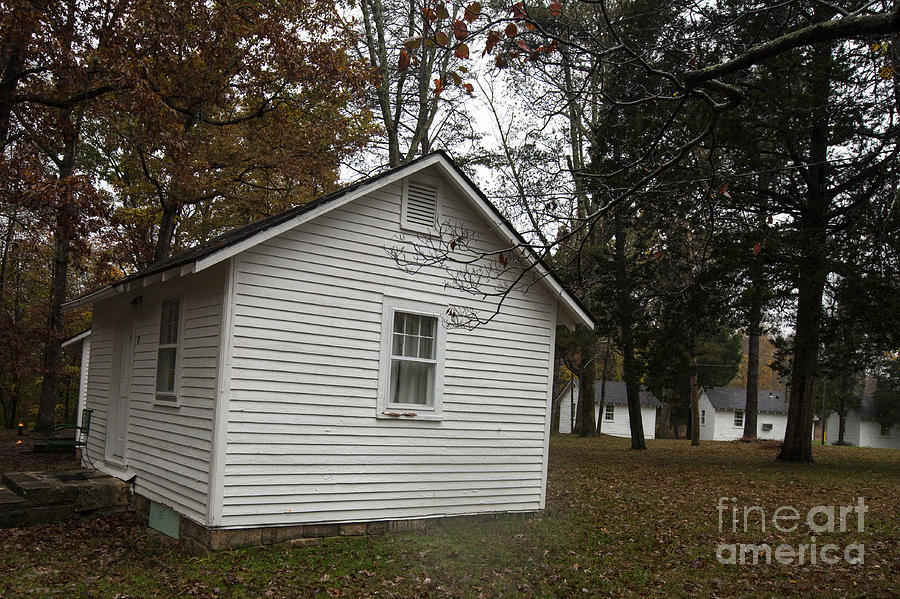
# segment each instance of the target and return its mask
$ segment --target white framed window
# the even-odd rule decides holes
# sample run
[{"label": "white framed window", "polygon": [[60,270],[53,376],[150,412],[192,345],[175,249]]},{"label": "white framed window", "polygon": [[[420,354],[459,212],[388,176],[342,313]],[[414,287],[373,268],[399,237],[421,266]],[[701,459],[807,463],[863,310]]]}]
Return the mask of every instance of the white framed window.
[{"label": "white framed window", "polygon": [[403,180],[401,211],[401,227],[408,230],[426,234],[434,234],[437,230],[439,195],[439,179],[421,175]]},{"label": "white framed window", "polygon": [[771,423],[762,423],[761,426],[761,430],[764,432],[771,432],[773,429],[773,424]]},{"label": "white framed window", "polygon": [[604,421],[614,421],[615,408],[614,404],[606,403],[604,413]]},{"label": "white framed window", "polygon": [[700,424],[705,426],[706,422],[706,410],[701,410],[700,413]]},{"label": "white framed window", "polygon": [[744,423],[744,411],[735,411],[734,416],[734,427],[743,427]]},{"label": "white framed window", "polygon": [[160,324],[157,357],[156,380],[156,401],[160,403],[173,404],[177,403],[177,394],[179,379],[179,346],[181,337],[182,319],[182,302],[180,297],[166,299],[161,302],[160,315]]},{"label": "white framed window", "polygon": [[889,425],[881,424],[880,427],[880,435],[882,436],[889,437],[891,434],[891,426]]},{"label": "white framed window", "polygon": [[378,417],[397,419],[440,419],[441,411],[445,332],[440,317],[446,309],[437,305],[394,298],[384,298],[382,332],[382,348],[379,373]]}]

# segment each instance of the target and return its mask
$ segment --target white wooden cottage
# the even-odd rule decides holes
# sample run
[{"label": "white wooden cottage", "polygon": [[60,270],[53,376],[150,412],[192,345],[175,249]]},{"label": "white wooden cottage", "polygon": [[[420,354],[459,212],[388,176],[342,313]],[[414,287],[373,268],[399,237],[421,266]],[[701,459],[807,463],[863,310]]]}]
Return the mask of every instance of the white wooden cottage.
[{"label": "white wooden cottage", "polygon": [[[607,381],[603,409],[602,420],[600,415],[601,403],[601,381],[596,381],[595,386],[594,411],[595,422],[599,424],[601,434],[622,437],[631,437],[630,422],[625,383],[616,381]],[[577,413],[579,394],[578,380],[574,379],[576,384],[568,383],[557,398],[560,403],[560,413],[559,432],[565,434],[572,433]],[[652,440],[655,436],[657,410],[662,404],[648,389],[642,387],[639,394],[641,405],[642,424],[645,438]]]},{"label": "white wooden cottage", "polygon": [[[470,514],[540,510],[545,503],[555,326],[594,325],[588,313],[533,254],[508,251],[523,239],[445,153],[435,153],[307,204],[241,228],[66,304],[66,308],[93,305],[90,360],[86,375],[86,407],[94,411],[89,451],[97,468],[133,482],[135,492],[168,521],[206,531],[292,527],[286,536],[305,534],[297,525],[379,522]],[[484,252],[480,265],[534,264],[488,324],[469,330],[445,326],[448,309],[457,304],[492,314],[498,301],[456,289],[445,265],[424,263],[415,274],[400,266],[392,249],[416,240],[431,247],[448,246],[440,231],[467,232],[464,246]]]},{"label": "white wooden cottage", "polygon": [[[716,387],[701,390],[699,398],[700,420],[700,440],[730,441],[743,438],[744,421],[746,405],[746,390],[741,388]],[[757,438],[783,440],[786,431],[788,403],[783,391],[759,390],[758,395],[757,424]]]},{"label": "white wooden cottage", "polygon": [[[877,420],[874,405],[874,401],[871,396],[867,396],[862,399],[858,408],[851,408],[847,410],[844,437],[844,442],[858,447],[888,448],[900,449],[900,425],[889,426],[882,424]],[[833,444],[839,440],[839,430],[840,422],[837,412],[833,412],[827,417],[826,443]]]}]

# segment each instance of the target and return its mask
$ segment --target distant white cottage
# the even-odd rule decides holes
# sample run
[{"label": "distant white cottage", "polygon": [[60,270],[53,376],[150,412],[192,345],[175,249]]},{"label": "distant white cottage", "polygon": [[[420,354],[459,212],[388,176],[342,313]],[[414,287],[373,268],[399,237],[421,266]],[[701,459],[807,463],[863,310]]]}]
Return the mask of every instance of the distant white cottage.
[{"label": "distant white cottage", "polygon": [[511,260],[497,259],[523,240],[446,154],[435,153],[312,202],[236,230],[69,303],[65,307],[93,306],[89,367],[85,372],[85,407],[94,411],[88,452],[98,469],[131,481],[154,526],[211,548],[272,541],[303,535],[371,533],[410,520],[469,514],[542,510],[545,504],[555,330],[558,324],[594,326],[591,317],[533,254],[520,258],[535,264],[524,286],[508,295],[494,320],[471,331],[444,326],[449,309],[458,304],[493,314],[497,300],[477,298],[450,285],[444,266],[424,264],[415,275],[400,267],[390,251],[404,236],[440,247],[439,227],[467,232],[466,246],[484,253],[491,266],[506,268]]},{"label": "distant white cottage", "polygon": [[[858,447],[889,448],[900,449],[900,425],[888,426],[879,423],[875,414],[873,397],[869,396],[862,399],[858,408],[852,408],[847,411],[844,436],[844,442]],[[839,440],[839,415],[834,411],[827,417],[826,443],[833,444]]]},{"label": "distant white cottage", "polygon": [[[738,388],[715,387],[702,390],[699,397],[700,419],[700,440],[730,441],[743,438],[746,403],[746,390]],[[788,402],[783,393],[779,391],[759,390],[758,395],[757,426],[757,438],[783,440],[786,430]]]},{"label": "distant white cottage", "polygon": [[[627,401],[625,382],[607,381],[603,418],[600,420],[601,382],[597,381],[595,385],[594,412],[595,422],[600,422],[601,433],[620,437],[631,437],[630,422]],[[569,382],[558,397],[560,404],[560,415],[559,432],[566,434],[571,433],[576,418],[579,393],[578,382],[575,378],[575,384]],[[645,438],[652,439],[655,435],[657,408],[661,405],[658,399],[646,388],[642,388],[640,392],[642,423]]]}]

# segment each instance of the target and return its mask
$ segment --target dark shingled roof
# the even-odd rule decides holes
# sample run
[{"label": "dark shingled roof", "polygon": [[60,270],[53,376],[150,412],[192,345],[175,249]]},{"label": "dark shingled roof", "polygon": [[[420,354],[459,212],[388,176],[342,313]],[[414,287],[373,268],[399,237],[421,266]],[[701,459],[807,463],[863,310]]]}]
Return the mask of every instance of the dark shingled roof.
[{"label": "dark shingled roof", "polygon": [[[746,389],[737,388],[715,387],[704,390],[712,406],[718,410],[744,410],[746,406]],[[788,413],[788,402],[782,391],[758,390],[758,411],[763,412]]]},{"label": "dark shingled roof", "polygon": [[[213,239],[125,277],[112,284],[113,287],[138,279],[191,263],[251,237],[270,228],[281,224],[318,207],[336,200],[361,187],[378,181],[400,170],[414,165],[435,155],[441,155],[448,161],[460,176],[478,195],[498,218],[513,234],[520,244],[527,247],[528,243],[517,230],[482,192],[474,182],[458,167],[450,155],[441,149],[374,176],[363,179],[322,197],[279,213],[231,230]],[[557,276],[555,272],[538,256],[532,253],[542,267],[549,273],[549,277],[558,284],[584,313],[590,316],[590,312],[584,305]],[[73,302],[80,298],[91,295],[100,289],[94,289],[68,302]]]},{"label": "dark shingled roof", "polygon": [[[605,399],[606,403],[621,405],[627,405],[626,387],[624,382],[614,381],[606,381],[606,395]],[[661,406],[661,402],[645,387],[641,386],[639,394],[641,405],[645,407],[657,407]],[[601,381],[595,381],[595,403],[599,404],[601,400]],[[569,388],[570,382],[559,395],[567,395],[570,393]],[[577,376],[574,381],[577,386],[578,382]]]},{"label": "dark shingled roof", "polygon": [[[627,404],[626,386],[624,382],[614,381],[607,381],[605,384],[606,390],[605,401],[608,403],[623,405]],[[642,386],[639,393],[640,401],[641,405],[645,407],[659,407],[661,403],[647,388]],[[601,381],[595,382],[595,402],[599,404],[601,400]]]}]

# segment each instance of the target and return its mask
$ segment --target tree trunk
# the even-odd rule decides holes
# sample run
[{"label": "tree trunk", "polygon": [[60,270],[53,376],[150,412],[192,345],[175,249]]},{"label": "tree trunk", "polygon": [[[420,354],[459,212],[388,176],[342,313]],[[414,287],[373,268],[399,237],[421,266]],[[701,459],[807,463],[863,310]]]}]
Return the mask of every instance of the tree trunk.
[{"label": "tree trunk", "polygon": [[45,430],[55,423],[55,410],[58,400],[58,387],[61,362],[61,342],[63,338],[63,320],[61,307],[65,300],[70,241],[66,238],[66,227],[62,221],[65,217],[60,214],[55,232],[53,266],[51,282],[47,338],[44,347],[42,365],[43,378],[41,388],[37,426],[37,430]]},{"label": "tree trunk", "polygon": [[846,414],[846,410],[842,410],[839,414],[839,432],[837,444],[840,445],[845,445]]},{"label": "tree trunk", "polygon": [[663,401],[661,406],[657,423],[656,437],[662,439],[667,439],[673,437],[671,429],[671,404],[667,401]]},{"label": "tree trunk", "polygon": [[[54,232],[54,250],[48,313],[48,330],[43,349],[42,366],[42,381],[40,395],[38,416],[36,425],[38,430],[45,430],[55,423],[55,409],[58,402],[58,388],[62,353],[61,344],[64,333],[62,310],[62,305],[66,299],[70,241],[68,237],[72,216],[66,203],[56,206],[56,224]],[[60,116],[64,139],[64,150],[62,158],[58,164],[58,181],[65,182],[74,172],[77,147],[78,132],[70,111],[64,111]]]},{"label": "tree trunk", "polygon": [[830,76],[833,64],[832,46],[816,47],[811,73],[814,78],[811,87],[811,96],[819,99],[820,105],[816,110],[816,120],[811,128],[808,164],[805,169],[807,189],[806,207],[799,221],[798,239],[800,244],[797,287],[798,293],[789,407],[785,438],[778,460],[793,462],[812,462],[812,432],[814,413],[814,394],[822,303],[828,269],[825,253],[827,245],[827,166],[830,123],[828,115],[828,99],[831,95]]},{"label": "tree trunk", "polygon": [[614,215],[616,279],[616,296],[620,341],[623,358],[623,378],[626,388],[631,439],[631,448],[637,450],[646,449],[641,413],[640,396],[640,374],[634,347],[634,314],[630,290],[630,284],[627,269],[626,237],[622,207],[616,207]]},{"label": "tree trunk", "polygon": [[577,408],[578,416],[577,420],[578,434],[583,437],[592,436],[596,434],[594,422],[594,415],[596,371],[596,362],[595,358],[596,350],[595,337],[591,331],[586,336],[587,340],[581,348],[581,366],[579,376],[579,400]]},{"label": "tree trunk", "polygon": [[758,290],[754,289],[751,301],[748,326],[748,360],[746,386],[746,394],[743,438],[748,439],[755,439],[757,435],[758,393],[759,369],[760,332],[762,313],[762,302]]},{"label": "tree trunk", "polygon": [[697,362],[698,362],[696,354],[692,351],[690,355],[689,366],[690,404],[690,437],[692,446],[700,446],[699,392],[698,385]]},{"label": "tree trunk", "polygon": [[602,429],[602,424],[604,417],[606,402],[606,385],[608,377],[608,362],[610,355],[610,341],[607,339],[604,350],[603,365],[601,372],[601,383],[600,388],[601,392],[599,410],[597,414],[596,425],[596,433],[598,437],[601,433]]},{"label": "tree trunk", "polygon": [[158,236],[153,258],[154,263],[160,262],[168,258],[174,235],[175,221],[178,211],[177,207],[166,201],[163,206],[163,211],[161,217]]}]

